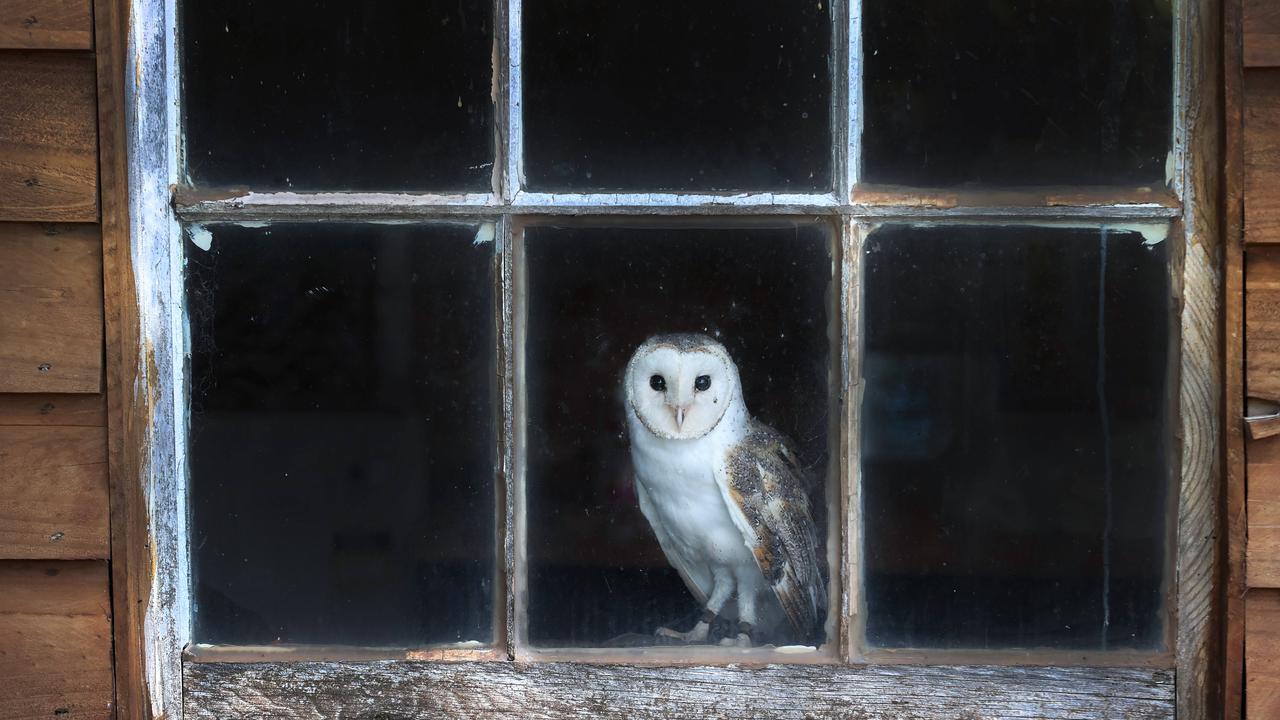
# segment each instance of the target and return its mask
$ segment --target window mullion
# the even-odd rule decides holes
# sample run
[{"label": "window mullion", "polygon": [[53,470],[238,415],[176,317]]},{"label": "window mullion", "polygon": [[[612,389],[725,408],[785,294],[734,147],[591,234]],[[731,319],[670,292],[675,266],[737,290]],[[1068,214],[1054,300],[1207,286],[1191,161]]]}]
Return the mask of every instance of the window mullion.
[{"label": "window mullion", "polygon": [[522,117],[523,109],[522,41],[522,0],[495,0],[499,3],[501,21],[505,26],[505,52],[500,55],[498,65],[500,77],[495,80],[499,89],[499,101],[506,104],[498,109],[499,124],[503,126],[504,145],[500,149],[503,158],[504,174],[500,196],[508,203],[520,192],[523,185],[523,157],[524,137]]},{"label": "window mullion", "polygon": [[515,658],[515,641],[518,632],[516,607],[517,587],[516,547],[519,540],[516,535],[515,518],[517,491],[517,435],[515,367],[515,302],[512,219],[504,215],[498,223],[496,255],[497,269],[497,351],[499,383],[498,414],[500,445],[498,449],[496,507],[499,545],[500,589],[494,594],[501,597],[501,603],[496,603],[495,639],[499,647],[504,647],[508,658]]},{"label": "window mullion", "polygon": [[846,0],[837,4],[836,27],[837,31],[836,58],[837,78],[835,95],[840,105],[836,110],[834,128],[843,136],[837,147],[838,154],[837,193],[841,199],[850,199],[858,181],[860,168],[862,117],[862,35],[861,30],[862,0]]}]

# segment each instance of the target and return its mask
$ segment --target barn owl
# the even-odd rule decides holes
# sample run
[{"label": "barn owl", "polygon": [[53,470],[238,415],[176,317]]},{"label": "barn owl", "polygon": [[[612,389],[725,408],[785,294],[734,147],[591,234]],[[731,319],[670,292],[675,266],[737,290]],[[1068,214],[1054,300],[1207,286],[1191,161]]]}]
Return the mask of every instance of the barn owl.
[{"label": "barn owl", "polygon": [[687,642],[707,642],[711,624],[717,616],[736,621],[735,632],[721,643],[749,647],[761,638],[816,645],[823,640],[827,606],[825,565],[818,556],[817,532],[803,484],[803,471],[781,435],[750,416],[744,401],[737,367],[721,344],[701,334],[658,335],[641,344],[629,361],[624,378],[625,406],[639,507],[650,524],[665,555],[705,610],[696,624],[686,633],[660,626],[655,634]]}]

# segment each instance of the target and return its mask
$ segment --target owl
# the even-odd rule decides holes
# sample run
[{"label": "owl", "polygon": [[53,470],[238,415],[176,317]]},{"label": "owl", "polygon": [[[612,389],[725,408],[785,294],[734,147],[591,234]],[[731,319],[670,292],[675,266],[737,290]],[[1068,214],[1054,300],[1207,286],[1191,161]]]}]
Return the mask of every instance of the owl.
[{"label": "owl", "polygon": [[731,623],[733,631],[721,643],[749,647],[765,638],[778,643],[821,644],[827,609],[826,568],[818,553],[818,532],[811,514],[802,468],[782,435],[751,417],[745,404],[738,369],[721,343],[697,333],[653,336],[637,349],[627,365],[624,381],[625,409],[639,506],[667,558],[704,609],[697,623],[687,633],[660,626],[655,634],[689,643],[707,642],[711,624],[720,616]]}]

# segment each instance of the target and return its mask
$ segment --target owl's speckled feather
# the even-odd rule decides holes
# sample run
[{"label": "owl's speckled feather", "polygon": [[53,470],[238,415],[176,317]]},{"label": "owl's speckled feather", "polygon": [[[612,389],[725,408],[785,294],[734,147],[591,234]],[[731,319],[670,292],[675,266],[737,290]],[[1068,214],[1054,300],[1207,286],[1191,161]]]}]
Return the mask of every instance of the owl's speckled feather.
[{"label": "owl's speckled feather", "polygon": [[819,560],[817,531],[805,491],[804,470],[781,434],[752,418],[748,435],[729,450],[725,468],[729,495],[746,520],[754,536],[747,539],[761,571],[772,588],[794,631],[802,641],[816,644],[823,635],[827,608],[825,564]]}]

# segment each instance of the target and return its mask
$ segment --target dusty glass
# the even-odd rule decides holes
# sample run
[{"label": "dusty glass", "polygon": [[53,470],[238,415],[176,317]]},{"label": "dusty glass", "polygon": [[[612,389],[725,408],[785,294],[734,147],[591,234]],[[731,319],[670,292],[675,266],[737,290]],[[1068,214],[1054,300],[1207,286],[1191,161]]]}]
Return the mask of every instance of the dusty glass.
[{"label": "dusty glass", "polygon": [[888,226],[873,231],[865,244],[864,391],[861,417],[863,544],[867,642],[873,647],[1147,649],[1163,647],[1174,453],[1173,360],[1176,348],[1164,226],[1134,230],[1017,226]]},{"label": "dusty glass", "polygon": [[488,191],[491,187],[495,153],[494,106],[492,99],[493,6],[486,0],[363,3],[334,0],[183,0],[180,4],[186,175],[197,185],[249,187],[258,190],[376,190]]},{"label": "dusty glass", "polygon": [[529,189],[538,191],[747,190],[801,192],[830,190],[832,178],[832,15],[830,2],[779,3],[761,0],[720,3],[655,0],[647,2],[600,2],[596,0],[529,0],[523,4],[523,55],[524,171]]},{"label": "dusty glass", "polygon": [[993,185],[1110,185],[1163,186],[1172,139],[1173,29],[1170,0],[982,0],[978,2],[866,0],[862,3],[863,133],[862,178],[863,182],[922,186]]},{"label": "dusty glass", "polygon": [[188,456],[196,642],[262,644],[274,642],[403,646],[492,640],[494,599],[494,414],[493,244],[474,241],[492,228],[452,225],[301,223],[248,227],[227,224],[188,227],[186,279],[191,351]]}]

